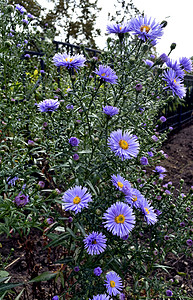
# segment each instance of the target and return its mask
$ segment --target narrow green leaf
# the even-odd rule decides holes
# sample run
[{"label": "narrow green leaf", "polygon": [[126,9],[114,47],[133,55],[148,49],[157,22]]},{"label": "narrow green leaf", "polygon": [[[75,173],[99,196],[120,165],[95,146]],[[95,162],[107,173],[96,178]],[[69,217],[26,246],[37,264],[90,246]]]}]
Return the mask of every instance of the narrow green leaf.
[{"label": "narrow green leaf", "polygon": [[55,273],[47,271],[48,272],[45,272],[36,277],[29,281],[29,283],[44,281],[47,281],[53,279],[58,274],[57,272]]}]

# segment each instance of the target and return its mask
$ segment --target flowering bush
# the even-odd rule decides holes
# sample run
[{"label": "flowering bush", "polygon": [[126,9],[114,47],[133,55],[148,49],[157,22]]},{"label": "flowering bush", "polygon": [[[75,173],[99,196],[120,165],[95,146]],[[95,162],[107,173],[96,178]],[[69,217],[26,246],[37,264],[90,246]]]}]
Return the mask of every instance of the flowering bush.
[{"label": "flowering bush", "polygon": [[[190,254],[192,245],[191,217],[192,211],[187,212],[187,206],[191,205],[192,191],[183,198],[180,190],[177,197],[173,197],[173,188],[170,184],[165,188],[162,183],[166,170],[159,164],[164,155],[160,150],[162,142],[167,138],[167,132],[159,135],[159,124],[167,120],[163,115],[159,120],[159,111],[176,95],[182,98],[185,94],[185,89],[182,83],[184,72],[191,69],[188,59],[182,58],[180,62],[163,64],[167,61],[165,55],[156,58],[153,47],[163,34],[163,26],[150,18],[140,16],[123,24],[110,24],[107,28],[109,33],[115,34],[115,38],[108,38],[106,50],[99,56],[98,60],[78,55],[70,56],[66,53],[57,53],[50,58],[45,55],[47,77],[38,71],[32,75],[33,64],[26,60],[14,70],[15,75],[11,74],[3,82],[1,90],[1,105],[2,128],[0,160],[1,190],[0,232],[4,232],[8,235],[17,231],[22,235],[27,235],[32,227],[51,226],[47,232],[50,249],[61,244],[65,247],[66,251],[59,263],[66,265],[66,271],[56,270],[55,275],[75,278],[72,285],[68,280],[62,287],[61,296],[77,299],[114,299],[119,295],[121,299],[150,299],[181,294],[178,290],[168,291],[169,283],[160,276],[160,270],[168,270],[164,264],[167,254],[173,252],[176,256],[180,253]],[[14,46],[4,51],[2,64],[6,73],[7,57],[13,57],[12,48],[19,62],[21,52]],[[27,13],[18,4],[11,13],[19,20]],[[18,73],[26,67],[27,74],[24,82],[20,81]],[[143,64],[149,58],[153,59],[153,64]],[[20,36],[25,39],[25,30]],[[60,68],[60,77],[56,67]],[[180,225],[185,219],[185,226]]]}]

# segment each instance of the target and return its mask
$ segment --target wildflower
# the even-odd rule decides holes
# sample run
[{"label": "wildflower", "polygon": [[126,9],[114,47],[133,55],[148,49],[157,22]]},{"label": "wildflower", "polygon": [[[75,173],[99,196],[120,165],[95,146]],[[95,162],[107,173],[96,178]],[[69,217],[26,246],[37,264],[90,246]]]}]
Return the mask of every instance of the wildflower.
[{"label": "wildflower", "polygon": [[98,267],[94,269],[94,275],[99,276],[102,274],[102,269],[99,267]]},{"label": "wildflower", "polygon": [[88,300],[112,300],[109,295],[108,297],[106,294],[99,294],[101,295],[98,294],[97,296],[93,296],[93,298]]},{"label": "wildflower", "polygon": [[155,55],[152,54],[149,56],[153,59],[155,59]]},{"label": "wildflower", "polygon": [[140,84],[136,84],[135,88],[137,92],[140,92],[142,90],[143,86]]},{"label": "wildflower", "polygon": [[180,227],[185,227],[185,222],[181,222],[180,225]]},{"label": "wildflower", "polygon": [[[163,213],[157,209],[155,209],[154,212],[157,216],[161,215]],[[157,197],[159,197],[158,195]]]},{"label": "wildflower", "polygon": [[140,159],[140,163],[143,165],[148,165],[148,161],[147,157],[143,157]]},{"label": "wildflower", "polygon": [[49,225],[53,224],[54,220],[52,217],[50,217],[46,219],[46,223]]},{"label": "wildflower", "polygon": [[45,182],[41,181],[39,181],[38,184],[39,187],[43,189],[45,186]]},{"label": "wildflower", "polygon": [[158,137],[154,135],[152,136],[152,140],[156,142],[157,140],[158,142]]},{"label": "wildflower", "polygon": [[119,113],[119,108],[111,106],[107,106],[103,107],[103,112],[107,115],[111,117]]},{"label": "wildflower", "polygon": [[114,70],[112,70],[109,66],[99,65],[98,71],[97,68],[94,73],[98,75],[99,77],[100,75],[101,80],[105,82],[107,82],[113,84],[117,84],[117,80],[118,78]]},{"label": "wildflower", "polygon": [[162,62],[165,63],[168,61],[169,57],[164,53],[159,56],[161,57],[159,57]]},{"label": "wildflower", "polygon": [[148,225],[151,225],[156,223],[157,221],[157,217],[156,213],[155,213],[153,208],[143,196],[143,200],[142,198],[140,202],[140,207],[143,214],[144,214],[144,218]]},{"label": "wildflower", "polygon": [[35,144],[33,140],[28,140],[28,145],[32,146],[36,145]]},{"label": "wildflower", "polygon": [[40,73],[43,74],[45,73],[45,70],[40,70]]},{"label": "wildflower", "polygon": [[168,196],[169,195],[172,193],[170,191],[166,189],[165,192]]},{"label": "wildflower", "polygon": [[136,138],[128,132],[127,131],[122,134],[122,130],[118,129],[120,130],[114,131],[110,134],[110,138],[108,140],[108,144],[112,151],[115,152],[115,155],[121,157],[122,160],[127,159],[131,159],[132,157],[136,157],[139,151],[139,144]]},{"label": "wildflower", "polygon": [[153,61],[146,59],[148,60],[144,60],[145,64],[150,67],[152,67],[154,63]]},{"label": "wildflower", "polygon": [[73,156],[73,158],[76,162],[77,161],[79,160],[79,156],[76,152]]},{"label": "wildflower", "polygon": [[125,300],[126,298],[125,294],[121,293],[119,296],[119,300]]},{"label": "wildflower", "polygon": [[25,54],[24,57],[30,59],[31,58],[30,54]]},{"label": "wildflower", "polygon": [[167,242],[170,238],[168,235],[165,235],[164,238]]},{"label": "wildflower", "polygon": [[155,156],[154,155],[152,151],[150,151],[146,153],[151,157]]},{"label": "wildflower", "polygon": [[167,60],[166,65],[170,68],[175,71],[176,75],[176,77],[184,78],[184,74],[185,75],[183,70],[182,69],[180,65],[177,61],[173,61],[172,59],[168,59],[168,62]]},{"label": "wildflower", "polygon": [[15,201],[15,203],[18,207],[22,207],[26,205],[29,201],[29,197],[23,194],[21,194],[21,191],[15,198],[14,203]]},{"label": "wildflower", "polygon": [[144,41],[151,40],[149,41],[154,41],[159,38],[163,35],[163,31],[162,26],[158,23],[155,22],[155,19],[153,20],[152,21],[150,17],[148,21],[148,19],[147,16],[142,17],[142,16],[137,17],[139,18],[133,18],[130,22],[131,31],[133,31],[133,34],[138,35],[138,37]]},{"label": "wildflower", "polygon": [[166,296],[170,296],[169,297],[173,295],[172,291],[170,290],[166,290]]},{"label": "wildflower", "polygon": [[107,32],[110,33],[125,33],[130,31],[130,27],[129,23],[118,24],[114,23],[116,24],[111,24],[107,25]]},{"label": "wildflower", "polygon": [[191,208],[190,210],[190,207],[186,207],[186,212],[190,212]]},{"label": "wildflower", "polygon": [[159,120],[161,121],[161,123],[167,122],[165,121],[167,120],[166,117],[162,116],[161,116]]},{"label": "wildflower", "polygon": [[59,53],[54,55],[53,60],[54,65],[58,67],[64,67],[69,68],[67,69],[73,68],[77,70],[79,67],[83,67],[86,60],[86,59],[83,55],[79,55],[71,56],[66,53],[61,54]]},{"label": "wildflower", "polygon": [[15,186],[16,181],[20,179],[18,178],[20,177],[16,176],[11,179],[11,177],[8,177],[7,180],[8,185]]},{"label": "wildflower", "polygon": [[112,178],[112,182],[115,187],[121,191],[124,191],[122,192],[126,191],[126,186],[129,189],[131,189],[131,184],[121,176],[117,174],[117,176],[113,174],[111,177]]},{"label": "wildflower", "polygon": [[87,250],[88,254],[93,255],[97,255],[103,252],[105,252],[104,251],[106,247],[106,240],[107,242],[106,236],[101,233],[95,232],[93,231],[92,233],[86,236],[84,240],[85,248]]},{"label": "wildflower", "polygon": [[189,59],[185,57],[183,57],[179,59],[180,64],[183,69],[188,72],[192,72],[192,61]]},{"label": "wildflower", "polygon": [[120,294],[121,291],[123,287],[122,284],[120,276],[116,273],[117,272],[112,271],[108,273],[107,272],[105,283],[106,281],[105,285],[107,289],[108,294],[111,295],[115,296],[119,294]]},{"label": "wildflower", "polygon": [[69,140],[70,145],[74,147],[75,147],[76,145],[77,147],[80,142],[80,140],[79,139],[75,137],[71,137]]},{"label": "wildflower", "polygon": [[71,223],[72,223],[73,219],[71,216],[68,218],[68,222]]},{"label": "wildflower", "polygon": [[60,104],[58,100],[48,99],[47,99],[43,101],[38,104],[39,111],[42,112],[52,112],[58,109],[59,105]]},{"label": "wildflower", "polygon": [[28,13],[27,16],[29,18],[34,19],[34,16],[30,13]]},{"label": "wildflower", "polygon": [[140,192],[140,191],[134,188],[132,188],[131,193],[131,195],[126,195],[125,198],[127,202],[127,203],[131,205],[131,207],[140,208],[141,202],[144,198],[144,197]]},{"label": "wildflower", "polygon": [[17,10],[22,14],[27,11],[26,10],[23,6],[19,5],[21,4],[16,4],[15,10],[16,9]]},{"label": "wildflower", "polygon": [[177,95],[180,99],[184,97],[186,94],[186,90],[183,84],[182,85],[182,80],[180,78],[176,77],[176,72],[174,70],[170,69],[166,71],[164,71],[164,73],[163,80],[166,81],[166,87],[163,88],[166,89],[171,89],[173,94],[173,95]]},{"label": "wildflower", "polygon": [[57,296],[55,296],[51,299],[54,300],[59,300],[59,297]]},{"label": "wildflower", "polygon": [[71,110],[73,110],[74,106],[71,104],[67,104],[66,107],[66,109]]},{"label": "wildflower", "polygon": [[193,244],[193,241],[190,239],[189,238],[186,242],[186,243],[190,248]]},{"label": "wildflower", "polygon": [[74,267],[74,271],[77,272],[79,272],[80,269],[79,266],[75,266],[77,267]]},{"label": "wildflower", "polygon": [[82,210],[83,208],[88,207],[88,202],[91,202],[92,200],[91,195],[87,192],[87,188],[80,186],[76,186],[73,188],[71,188],[66,191],[62,198],[63,203],[64,201],[63,208],[66,211],[70,210],[75,212],[75,214],[76,214]]},{"label": "wildflower", "polygon": [[23,19],[22,22],[28,25],[29,22],[27,21],[29,20]]},{"label": "wildflower", "polygon": [[108,231],[111,231],[113,235],[118,235],[116,236],[122,237],[130,233],[130,232],[133,228],[135,223],[135,216],[133,215],[133,211],[127,204],[120,202],[116,202],[115,204],[111,205],[111,207],[107,209],[107,211],[102,218],[106,220],[103,222],[105,229],[106,227]]},{"label": "wildflower", "polygon": [[160,166],[156,166],[155,168],[156,169],[152,171],[155,172],[156,172],[160,174],[166,172],[166,169],[164,167]]}]

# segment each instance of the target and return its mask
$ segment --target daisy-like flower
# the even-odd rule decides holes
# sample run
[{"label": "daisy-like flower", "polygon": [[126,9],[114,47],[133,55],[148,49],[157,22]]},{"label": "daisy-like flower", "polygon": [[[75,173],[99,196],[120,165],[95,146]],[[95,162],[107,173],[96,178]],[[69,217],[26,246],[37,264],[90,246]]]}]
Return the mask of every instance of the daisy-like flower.
[{"label": "daisy-like flower", "polygon": [[137,18],[135,18],[130,21],[130,28],[133,32],[133,34],[138,35],[138,37],[144,41],[151,40],[149,41],[155,40],[159,38],[163,35],[163,30],[162,26],[158,23],[156,23],[155,18],[153,21],[150,17],[148,20],[147,16],[144,17],[140,16]]},{"label": "daisy-like flower", "polygon": [[41,102],[37,105],[39,109],[40,112],[52,112],[58,109],[58,108],[60,104],[58,100],[51,99],[47,99]]},{"label": "daisy-like flower", "polygon": [[113,299],[109,297],[111,296],[107,296],[106,294],[99,294],[101,295],[98,294],[97,296],[93,296],[93,298],[91,299],[90,297],[89,300],[112,300]]},{"label": "daisy-like flower", "polygon": [[20,177],[16,176],[11,179],[11,177],[8,177],[7,180],[8,185],[15,186],[16,181],[20,179],[18,178]]},{"label": "daisy-like flower", "polygon": [[176,77],[184,78],[184,76],[185,74],[180,65],[177,61],[178,60],[174,61],[172,59],[168,59],[168,62],[167,60],[166,65],[170,68],[175,71],[176,75]]},{"label": "daisy-like flower", "polygon": [[67,190],[64,194],[62,198],[63,203],[64,201],[63,208],[66,211],[74,211],[75,213],[76,214],[82,210],[83,208],[88,207],[88,203],[92,201],[91,195],[87,192],[87,188],[80,186],[76,186],[73,188],[71,188]]},{"label": "daisy-like flower", "polygon": [[92,233],[86,236],[84,240],[85,248],[87,250],[88,254],[93,255],[97,255],[105,251],[106,245],[106,240],[107,242],[106,236],[101,233],[95,232],[93,231]]},{"label": "daisy-like flower", "polygon": [[126,195],[125,198],[127,202],[127,203],[131,205],[131,207],[140,208],[141,201],[145,198],[144,197],[140,192],[140,191],[134,188],[132,188],[131,193],[130,195]]},{"label": "daisy-like flower", "polygon": [[112,234],[121,237],[125,236],[130,233],[130,232],[134,227],[135,221],[135,217],[133,213],[133,211],[127,204],[120,202],[116,202],[115,204],[111,205],[111,207],[107,209],[107,211],[102,218],[106,220],[103,223],[105,228],[107,228],[107,230],[112,232]]},{"label": "daisy-like flower", "polygon": [[154,171],[153,169],[153,173],[154,172],[160,173],[159,174],[167,172],[165,171],[167,170],[163,167],[161,166],[156,166]]},{"label": "daisy-like flower", "polygon": [[58,67],[65,67],[69,69],[72,68],[78,69],[79,67],[83,67],[86,60],[86,58],[82,55],[78,55],[70,56],[69,54],[65,53],[62,54],[60,53],[54,55],[53,60],[54,65]]},{"label": "daisy-like flower", "polygon": [[18,10],[22,15],[25,11],[26,13],[26,10],[22,5],[18,4],[17,3],[15,9]]},{"label": "daisy-like flower", "polygon": [[185,57],[183,57],[179,59],[179,62],[181,66],[185,71],[190,72],[192,71],[192,61],[189,59]]},{"label": "daisy-like flower", "polygon": [[15,198],[14,203],[15,201],[15,203],[18,207],[22,207],[26,205],[29,201],[29,197],[23,194],[21,194],[21,191]]},{"label": "daisy-like flower", "polygon": [[136,138],[128,132],[126,132],[122,133],[122,130],[118,129],[120,130],[114,131],[112,132],[108,140],[108,144],[112,151],[115,152],[115,155],[121,157],[122,160],[126,159],[130,159],[133,157],[137,157],[137,155],[139,151],[139,143]]},{"label": "daisy-like flower", "polygon": [[148,225],[151,225],[156,223],[157,221],[157,216],[155,212],[154,213],[154,209],[148,202],[144,197],[142,200],[141,198],[140,204],[140,208],[143,214],[144,214],[144,218]]},{"label": "daisy-like flower", "polygon": [[131,189],[131,185],[128,180],[125,180],[122,176],[121,177],[118,173],[117,176],[113,174],[112,177],[111,175],[113,185],[118,189],[124,193],[127,193],[129,189],[130,191]]},{"label": "daisy-like flower", "polygon": [[111,295],[115,296],[121,293],[121,291],[123,287],[122,282],[120,277],[116,272],[112,271],[108,273],[107,272],[105,283],[105,285],[107,289],[108,294]]},{"label": "daisy-like flower", "polygon": [[104,113],[109,116],[111,117],[119,113],[119,108],[111,106],[106,106],[104,107],[103,108],[103,113]]},{"label": "daisy-like flower", "polygon": [[176,72],[172,69],[168,69],[170,70],[165,71],[163,75],[163,80],[166,81],[166,87],[163,88],[167,89],[171,89],[173,94],[173,95],[177,95],[181,100],[186,94],[186,89],[182,83],[182,80],[176,76]]},{"label": "daisy-like flower", "polygon": [[130,25],[129,23],[125,23],[121,24],[112,23],[112,24],[107,25],[107,32],[110,33],[116,33],[116,34],[129,32],[130,30]]},{"label": "daisy-like flower", "polygon": [[154,63],[153,61],[147,59],[143,61],[145,62],[145,64],[150,67],[152,67]]},{"label": "daisy-like flower", "polygon": [[117,84],[117,80],[118,78],[114,70],[109,67],[110,66],[99,65],[98,71],[97,68],[94,73],[98,75],[99,77],[100,75],[101,80],[105,82],[107,82],[113,84]]}]

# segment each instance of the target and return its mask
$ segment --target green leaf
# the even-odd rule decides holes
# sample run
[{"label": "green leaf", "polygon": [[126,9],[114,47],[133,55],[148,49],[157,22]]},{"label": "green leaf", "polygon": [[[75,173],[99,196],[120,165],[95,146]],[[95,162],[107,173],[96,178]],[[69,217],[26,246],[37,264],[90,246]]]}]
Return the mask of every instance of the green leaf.
[{"label": "green leaf", "polygon": [[17,286],[23,285],[25,283],[2,283],[4,284],[0,284],[0,292],[3,292],[11,289]]},{"label": "green leaf", "polygon": [[29,281],[29,283],[44,281],[47,281],[52,279],[56,277],[58,273],[57,272],[55,273],[47,271],[48,272],[45,272],[36,277]]},{"label": "green leaf", "polygon": [[79,229],[80,229],[80,230],[85,238],[86,234],[86,233],[84,229],[83,225],[78,222],[74,224],[76,225],[75,226]]},{"label": "green leaf", "polygon": [[22,290],[15,299],[15,300],[19,300],[21,296],[22,295],[24,290],[26,289],[24,287]]},{"label": "green leaf", "polygon": [[1,270],[0,273],[0,278],[7,277],[9,276],[9,273],[7,271]]}]

